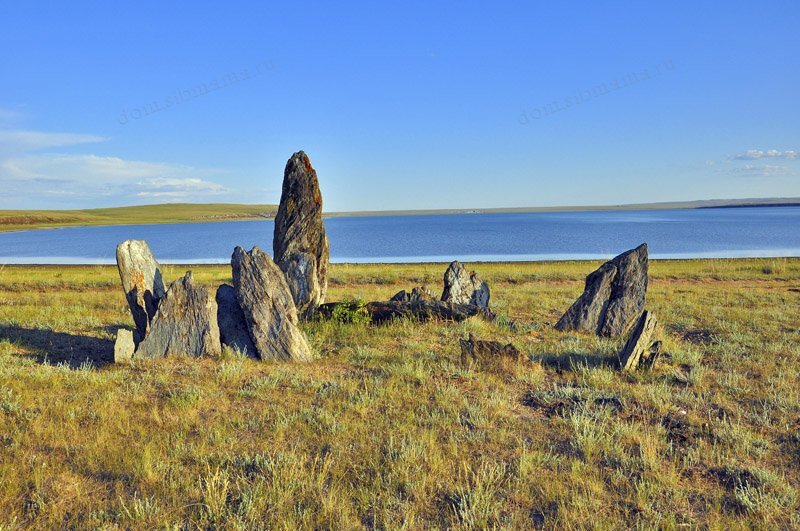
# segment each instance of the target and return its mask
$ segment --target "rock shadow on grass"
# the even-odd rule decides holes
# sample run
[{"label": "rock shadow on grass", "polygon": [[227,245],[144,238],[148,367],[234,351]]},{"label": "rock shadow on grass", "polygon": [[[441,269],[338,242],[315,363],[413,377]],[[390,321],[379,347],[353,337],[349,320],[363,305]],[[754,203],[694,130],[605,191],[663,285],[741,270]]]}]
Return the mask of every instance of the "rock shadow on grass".
[{"label": "rock shadow on grass", "polygon": [[0,340],[7,340],[33,351],[29,356],[42,364],[56,365],[63,363],[74,369],[86,364],[96,368],[112,363],[114,359],[114,340],[57,332],[47,329],[32,328],[4,325],[0,325]]}]

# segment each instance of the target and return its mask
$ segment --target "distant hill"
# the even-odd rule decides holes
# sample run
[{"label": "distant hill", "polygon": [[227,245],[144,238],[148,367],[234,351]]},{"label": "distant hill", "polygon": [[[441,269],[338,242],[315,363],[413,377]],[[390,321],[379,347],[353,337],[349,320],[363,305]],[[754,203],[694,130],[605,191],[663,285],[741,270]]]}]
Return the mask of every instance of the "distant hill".
[{"label": "distant hill", "polygon": [[176,223],[224,221],[272,218],[277,211],[277,205],[209,204],[159,204],[154,205],[78,210],[0,210],[0,231],[25,230],[37,228],[49,228],[73,226],[85,226]]},{"label": "distant hill", "polygon": [[[8,231],[77,226],[125,225],[130,224],[153,224],[272,219],[277,211],[278,205],[212,204],[171,204],[165,204],[78,210],[0,210],[0,232]],[[650,210],[745,207],[760,206],[800,206],[800,198],[754,198],[752,199],[716,200],[585,206],[535,207],[420,210],[369,211],[349,212],[326,212],[325,217],[399,215],[467,214],[476,213],[511,213],[542,212]]]}]

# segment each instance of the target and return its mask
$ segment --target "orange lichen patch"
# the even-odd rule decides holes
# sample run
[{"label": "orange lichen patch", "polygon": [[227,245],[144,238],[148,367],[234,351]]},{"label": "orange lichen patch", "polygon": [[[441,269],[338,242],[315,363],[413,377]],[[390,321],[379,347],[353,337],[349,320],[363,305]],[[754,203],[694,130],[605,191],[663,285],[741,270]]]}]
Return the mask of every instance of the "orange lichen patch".
[{"label": "orange lichen patch", "polygon": [[322,205],[322,199],[320,191],[317,188],[314,193],[314,197],[313,197],[315,205],[319,207],[320,206]]},{"label": "orange lichen patch", "polygon": [[304,154],[303,160],[305,167],[307,171],[314,171],[314,169],[311,164],[308,156]]},{"label": "orange lichen patch", "polygon": [[131,287],[138,289],[138,291],[143,292],[145,291],[144,280],[144,276],[143,272],[137,270],[133,270],[131,276],[133,286]]}]

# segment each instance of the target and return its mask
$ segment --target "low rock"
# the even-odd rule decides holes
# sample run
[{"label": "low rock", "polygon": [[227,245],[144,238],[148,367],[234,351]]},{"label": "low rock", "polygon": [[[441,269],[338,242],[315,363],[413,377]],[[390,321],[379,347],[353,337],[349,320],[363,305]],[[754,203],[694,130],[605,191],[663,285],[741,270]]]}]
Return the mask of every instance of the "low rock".
[{"label": "low rock", "polygon": [[460,339],[461,353],[461,362],[462,366],[467,367],[476,364],[493,363],[504,358],[508,358],[519,362],[522,358],[520,351],[512,343],[504,344],[494,341],[476,340],[471,332],[467,340]]},{"label": "low rock", "polygon": [[381,324],[397,319],[413,319],[421,322],[430,320],[451,321],[459,322],[478,315],[485,316],[484,310],[474,305],[455,304],[438,301],[421,301],[392,301],[386,302],[378,301],[363,303],[354,301],[348,302],[323,303],[316,310],[316,315],[322,319],[334,318],[338,315],[347,314],[356,314],[368,317],[373,324]]},{"label": "low rock", "polygon": [[653,367],[660,353],[661,347],[661,342],[653,340],[656,334],[657,322],[656,317],[652,312],[644,311],[634,327],[629,337],[619,355],[620,367],[623,372],[628,372],[636,370],[640,366]]},{"label": "low rock", "polygon": [[117,332],[114,347],[114,362],[119,363],[129,361],[133,356],[135,349],[135,345],[133,335],[133,331],[125,329],[119,329]]},{"label": "low rock", "polygon": [[224,284],[218,287],[215,298],[217,305],[217,318],[220,334],[221,344],[230,347],[251,357],[257,357],[256,349],[250,337],[245,317],[237,299],[235,290],[232,285]]},{"label": "low rock", "polygon": [[487,283],[483,281],[474,271],[467,271],[465,267],[458,261],[454,261],[449,266],[444,275],[444,289],[441,298],[442,301],[457,304],[467,304],[477,306],[488,311],[490,298],[490,291]]},{"label": "low rock", "polygon": [[624,335],[641,315],[644,309],[648,280],[648,249],[646,243],[612,259],[586,277],[584,291],[574,304],[570,307],[556,324],[555,328],[562,331],[571,330],[592,332],[598,335],[609,337]]},{"label": "low rock", "polygon": [[292,294],[282,271],[264,251],[255,246],[249,253],[237,246],[232,257],[233,283],[239,305],[244,315],[250,337],[258,355],[263,360],[270,359],[283,360],[308,361],[312,359],[311,351],[302,333],[298,327],[298,316]]},{"label": "low rock", "polygon": [[171,355],[183,355],[196,357],[205,356],[218,356],[221,351],[220,334],[217,322],[217,304],[205,288],[194,283],[191,271],[187,272],[184,277],[172,283],[159,305],[146,338],[138,346],[134,357],[151,358],[160,358]]},{"label": "low rock", "polygon": [[142,240],[126,240],[118,245],[116,249],[116,260],[122,284],[136,327],[136,332],[134,339],[137,344],[146,337],[151,322],[156,313],[160,301],[164,296],[166,291],[159,265],[146,241]]},{"label": "low rock", "polygon": [[404,302],[433,301],[437,301],[436,295],[425,286],[419,286],[414,288],[409,292],[405,290],[402,290],[393,296],[390,300],[390,302]]}]

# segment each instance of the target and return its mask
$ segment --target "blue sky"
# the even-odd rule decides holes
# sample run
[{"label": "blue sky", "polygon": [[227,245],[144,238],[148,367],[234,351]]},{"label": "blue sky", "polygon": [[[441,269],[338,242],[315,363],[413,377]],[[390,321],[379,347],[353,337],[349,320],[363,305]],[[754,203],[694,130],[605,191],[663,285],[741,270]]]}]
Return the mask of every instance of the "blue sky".
[{"label": "blue sky", "polygon": [[305,149],[318,171],[327,211],[575,205],[748,197],[800,196],[800,67],[800,2],[669,2],[657,7],[640,2],[461,2],[368,2],[204,3],[189,4],[72,2],[5,2],[0,11],[0,190],[0,208],[80,208],[166,202],[278,202],[284,163],[294,151]]}]

